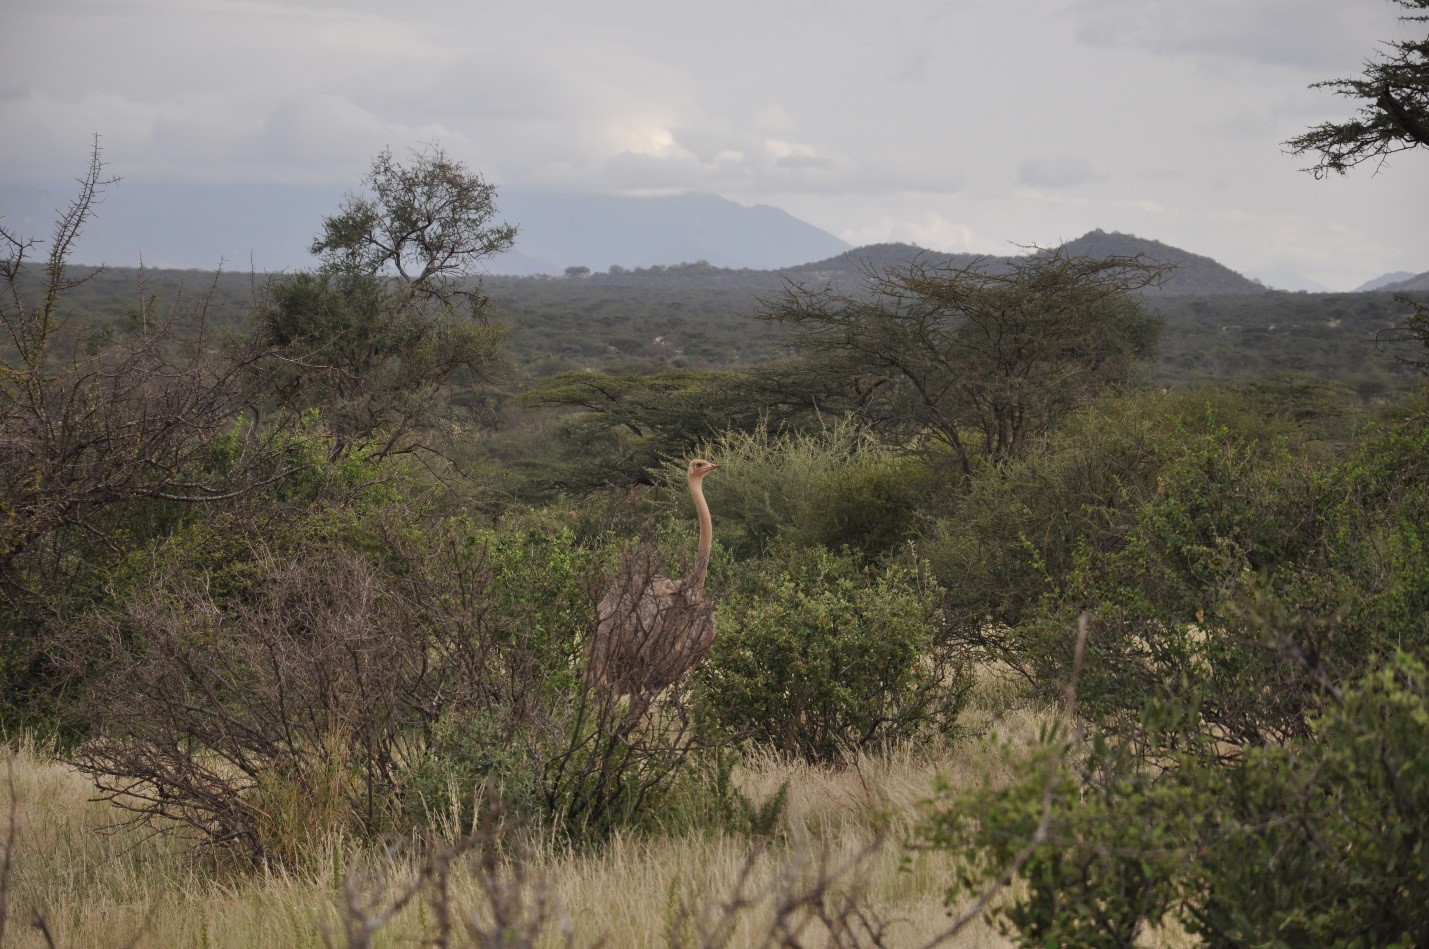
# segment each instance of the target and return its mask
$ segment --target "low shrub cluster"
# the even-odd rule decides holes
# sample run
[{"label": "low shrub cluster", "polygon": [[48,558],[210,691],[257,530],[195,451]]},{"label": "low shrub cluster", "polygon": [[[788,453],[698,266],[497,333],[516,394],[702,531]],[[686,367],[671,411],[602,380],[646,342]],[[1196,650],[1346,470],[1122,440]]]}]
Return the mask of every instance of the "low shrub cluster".
[{"label": "low shrub cluster", "polygon": [[1017,766],[1013,784],[945,798],[924,825],[924,844],[967,856],[951,899],[1020,881],[996,907],[1007,933],[1025,944],[1126,945],[1168,920],[1209,944],[1419,944],[1425,940],[1428,855],[1423,847],[1425,658],[1429,653],[1429,413],[1413,402],[1408,413],[1339,450],[1308,457],[1283,439],[1252,443],[1219,428],[1189,439],[1157,466],[1154,491],[1097,544],[1081,545],[1062,579],[989,643],[1050,699],[1067,685],[1078,615],[1087,633],[1076,690],[1078,732],[1052,735]]},{"label": "low shrub cluster", "polygon": [[946,740],[953,732],[968,690],[968,675],[959,655],[938,640],[940,590],[921,568],[894,562],[876,570],[863,567],[853,558],[815,547],[750,570],[743,590],[731,590],[719,604],[720,636],[697,680],[702,706],[728,733],[747,737],[782,754],[827,761],[851,752],[883,748],[901,743]]},{"label": "low shrub cluster", "polygon": [[1208,945],[1421,945],[1429,935],[1429,893],[1423,849],[1429,780],[1423,749],[1429,737],[1429,682],[1423,662],[1398,652],[1334,694],[1304,735],[1276,744],[1251,748],[1227,763],[1214,743],[1186,744],[1148,769],[1135,742],[1050,736],[1035,748],[1012,785],[944,797],[920,830],[919,845],[964,855],[963,871],[950,888],[950,901],[984,891],[994,882],[1020,881],[995,908],[1004,932],[1022,944],[1131,945],[1149,929],[1172,921]]}]

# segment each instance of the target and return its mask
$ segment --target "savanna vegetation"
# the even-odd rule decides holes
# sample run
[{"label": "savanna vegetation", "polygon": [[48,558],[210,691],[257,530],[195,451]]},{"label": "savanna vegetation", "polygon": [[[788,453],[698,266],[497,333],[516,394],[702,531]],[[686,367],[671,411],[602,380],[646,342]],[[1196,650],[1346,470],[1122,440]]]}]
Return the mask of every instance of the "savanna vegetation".
[{"label": "savanna vegetation", "polygon": [[[1197,297],[1146,293],[1168,274],[1142,257],[1041,251],[1013,260],[870,260],[854,280],[774,283],[751,297],[705,266],[511,283],[476,279],[481,260],[515,238],[482,178],[433,147],[403,162],[381,154],[359,193],[317,226],[311,272],[129,287],[127,302],[68,258],[107,183],[98,153],[47,243],[1,228],[0,717],[6,760],[0,817],[0,944],[73,945],[941,945],[1421,945],[1429,943],[1429,397],[1422,303],[1383,295]],[[657,695],[620,695],[586,672],[601,597],[648,566],[683,576],[696,559],[684,464],[695,455],[719,462],[706,487],[716,538],[707,586],[719,632],[704,661]]]}]

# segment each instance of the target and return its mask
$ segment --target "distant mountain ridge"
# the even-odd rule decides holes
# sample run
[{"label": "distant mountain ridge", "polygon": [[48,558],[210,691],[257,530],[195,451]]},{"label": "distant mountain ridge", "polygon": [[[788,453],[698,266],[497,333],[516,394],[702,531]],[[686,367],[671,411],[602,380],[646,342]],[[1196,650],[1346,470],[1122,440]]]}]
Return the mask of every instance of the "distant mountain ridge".
[{"label": "distant mountain ridge", "polygon": [[1196,254],[1157,241],[1118,232],[1107,232],[1097,229],[1064,244],[1061,248],[1074,255],[1095,257],[1122,256],[1143,256],[1148,262],[1168,264],[1174,268],[1166,280],[1155,286],[1147,288],[1147,292],[1157,293],[1218,295],[1268,292],[1268,288],[1257,281],[1252,280],[1208,257]]},{"label": "distant mountain ridge", "polygon": [[1389,285],[1397,283],[1413,278],[1416,274],[1406,271],[1398,271],[1387,273],[1366,282],[1357,287],[1354,292],[1369,292],[1379,290]]},{"label": "distant mountain ridge", "polygon": [[[1142,256],[1147,262],[1171,265],[1172,269],[1165,280],[1143,291],[1151,294],[1197,295],[1254,294],[1270,292],[1265,286],[1238,273],[1208,257],[1196,254],[1156,241],[1118,232],[1108,232],[1098,229],[1059,246],[1071,255],[1101,258],[1116,256]],[[994,256],[967,254],[946,254],[907,244],[876,244],[857,248],[840,255],[781,271],[790,280],[849,286],[858,280],[860,269],[869,266],[879,269],[919,260],[930,264],[963,267],[981,261],[995,271],[1029,255]]]},{"label": "distant mountain ridge", "polygon": [[[650,197],[566,193],[547,194],[502,187],[496,197],[496,219],[518,225],[514,251],[484,261],[490,273],[507,275],[561,274],[569,265],[604,270],[613,265],[629,268],[702,260],[719,267],[775,269],[848,251],[849,243],[782,210],[766,205],[746,206],[712,194],[696,193]],[[205,184],[125,180],[106,191],[72,256],[75,263],[190,269],[241,268],[269,272],[303,270],[316,265],[308,250],[325,216],[336,213],[345,191],[341,187],[239,183]],[[0,212],[7,228],[23,235],[48,236],[58,208],[66,206],[75,186],[71,180],[25,186],[0,183]]]},{"label": "distant mountain ridge", "polygon": [[[915,259],[963,266],[980,259],[995,267],[1016,257],[941,253],[909,244],[884,243],[852,248],[842,239],[767,204],[747,206],[708,193],[648,197],[539,193],[503,188],[497,195],[498,219],[516,224],[520,231],[513,251],[485,261],[487,272],[494,276],[562,275],[567,267],[588,267],[599,273],[615,268],[675,271],[684,279],[727,285],[738,282],[777,287],[784,279],[845,284],[856,279],[861,261],[881,266]],[[275,272],[309,269],[316,263],[307,250],[325,215],[335,213],[343,192],[334,186],[212,185],[127,181],[109,190],[73,255],[74,262],[132,266],[142,262],[162,268],[236,269]],[[1143,256],[1176,268],[1152,294],[1260,294],[1268,289],[1210,258],[1136,235],[1094,230],[1061,246],[1076,254]],[[0,211],[7,227],[23,235],[45,236],[74,187],[71,181],[44,186],[0,185]],[[1392,293],[1429,287],[1429,273],[1377,287]],[[698,273],[685,263],[703,261],[707,266]]]},{"label": "distant mountain ridge", "polygon": [[510,190],[498,197],[502,216],[520,226],[514,252],[541,263],[543,269],[532,271],[529,264],[518,265],[513,255],[501,255],[486,262],[492,274],[561,273],[569,266],[586,266],[599,271],[614,266],[631,268],[704,261],[715,267],[772,270],[849,250],[850,244],[782,210],[766,205],[746,206],[712,194],[700,193],[647,197],[609,195],[547,194]]},{"label": "distant mountain ridge", "polygon": [[1378,288],[1382,292],[1404,292],[1429,290],[1429,271],[1395,282],[1384,285]]}]

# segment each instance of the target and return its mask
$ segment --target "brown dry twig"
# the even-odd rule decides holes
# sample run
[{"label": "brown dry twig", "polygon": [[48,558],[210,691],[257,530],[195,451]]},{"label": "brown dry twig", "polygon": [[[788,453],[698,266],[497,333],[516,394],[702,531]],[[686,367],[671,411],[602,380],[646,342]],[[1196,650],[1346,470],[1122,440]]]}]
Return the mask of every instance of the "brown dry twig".
[{"label": "brown dry twig", "polygon": [[[558,927],[558,944],[574,946],[574,933],[547,881],[532,871],[531,854],[521,842],[523,829],[508,827],[500,803],[488,803],[477,826],[465,838],[432,851],[411,883],[393,892],[386,876],[380,869],[366,875],[351,867],[344,884],[340,912],[347,949],[371,949],[375,934],[419,897],[426,901],[436,922],[436,933],[424,941],[440,949],[466,944],[481,949],[525,949],[550,942],[552,925]],[[453,869],[470,853],[476,857],[469,867],[480,897],[475,903],[461,907],[452,891]],[[324,933],[325,944],[333,945],[328,934]]]},{"label": "brown dry twig", "polygon": [[751,887],[758,860],[768,852],[763,843],[752,846],[728,895],[711,913],[701,913],[688,899],[682,902],[666,934],[667,942],[675,948],[714,949],[728,945],[741,919],[765,904],[773,911],[765,928],[749,936],[749,945],[763,947],[796,947],[813,944],[843,949],[888,947],[887,922],[868,904],[868,862],[886,846],[886,837],[880,832],[845,860],[835,861],[826,842],[815,852],[803,852],[781,868],[770,885],[761,891]]}]

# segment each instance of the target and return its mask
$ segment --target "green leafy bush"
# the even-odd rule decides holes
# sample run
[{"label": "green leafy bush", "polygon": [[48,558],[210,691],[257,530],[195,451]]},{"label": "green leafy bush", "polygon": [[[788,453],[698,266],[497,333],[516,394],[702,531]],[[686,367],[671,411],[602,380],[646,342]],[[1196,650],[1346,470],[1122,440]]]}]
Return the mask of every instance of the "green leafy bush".
[{"label": "green leafy bush", "polygon": [[1211,944],[1417,946],[1429,944],[1429,755],[1429,677],[1424,662],[1402,653],[1344,690],[1313,725],[1311,737],[1303,742],[1252,751],[1216,788],[1215,808],[1198,831],[1197,859],[1188,865],[1187,928]]},{"label": "green leafy bush", "polygon": [[[850,418],[831,420],[819,431],[778,434],[767,431],[727,432],[698,449],[698,453],[720,464],[722,470],[706,482],[705,488],[720,542],[736,557],[752,557],[775,546],[850,548],[871,556],[886,553],[910,535],[918,499],[930,475],[920,462],[882,445]],[[659,476],[674,506],[686,504],[683,460],[664,465]]]},{"label": "green leafy bush", "polygon": [[1303,733],[1321,703],[1322,681],[1345,682],[1362,675],[1370,658],[1402,647],[1420,654],[1429,646],[1429,449],[1429,426],[1417,419],[1372,438],[1346,459],[1330,466],[1308,463],[1289,447],[1210,440],[1162,468],[1161,490],[1141,510],[1118,550],[1088,553],[1069,576],[1065,587],[1014,633],[1019,651],[1037,668],[1033,675],[1049,687],[1066,663],[1066,646],[1059,633],[1082,610],[1095,615],[1082,706],[1104,726],[1138,730],[1142,706],[1169,697],[1196,710],[1196,718],[1182,723],[1235,746],[1253,746]]},{"label": "green leafy bush", "polygon": [[[1162,746],[1157,763],[1148,766],[1135,743],[1097,737],[1082,743],[1050,733],[1016,764],[1012,782],[990,782],[960,795],[944,790],[919,830],[917,845],[956,854],[961,868],[947,890],[949,902],[1008,887],[989,903],[1004,931],[1026,945],[1132,945],[1148,926],[1173,918],[1207,945],[1322,946],[1419,946],[1429,940],[1429,763],[1429,675],[1422,661],[1401,653],[1343,689],[1332,687],[1330,702],[1304,735],[1224,761],[1209,740],[1172,750]],[[1160,706],[1162,716],[1195,714],[1172,701]]]},{"label": "green leafy bush", "polygon": [[1099,774],[1100,782],[1086,782],[1084,765],[1110,765],[1110,761],[1080,760],[1078,745],[1055,733],[1045,733],[1029,755],[1021,757],[1007,748],[988,748],[987,763],[1015,760],[1017,777],[1009,784],[986,778],[975,790],[956,796],[943,784],[931,812],[918,829],[914,842],[916,848],[945,851],[958,857],[960,868],[946,891],[950,906],[1016,881],[1020,884],[992,903],[1001,931],[1026,946],[1133,946],[1147,925],[1160,923],[1174,906],[1177,865],[1187,859],[1182,801],[1170,786],[1145,773],[1121,768],[1119,774]]},{"label": "green leafy bush", "polygon": [[700,705],[728,732],[771,747],[783,753],[816,760],[834,759],[849,751],[902,741],[946,737],[952,732],[968,691],[968,678],[957,657],[939,646],[939,590],[921,567],[893,563],[876,572],[860,568],[853,558],[816,548],[783,559],[746,564],[742,582],[727,589],[718,606],[719,636],[697,679]]},{"label": "green leafy bush", "polygon": [[[1078,572],[1106,571],[1105,560],[1132,544],[1147,505],[1175,505],[1183,493],[1212,497],[1226,493],[1247,503],[1238,523],[1253,525],[1259,515],[1249,504],[1268,475],[1252,473],[1293,458],[1314,458],[1316,467],[1342,456],[1353,416],[1343,387],[1303,377],[1279,376],[1253,382],[1176,392],[1139,392],[1133,396],[1105,398],[1074,414],[1026,455],[978,470],[948,503],[951,509],[919,537],[918,550],[948,592],[949,633],[1026,672],[1027,650],[1016,627],[1035,618],[1044,599],[1063,593]],[[1233,531],[1228,501],[1211,499],[1198,516],[1203,526],[1176,528],[1186,535],[1162,546],[1179,556],[1196,556],[1203,539],[1190,536],[1197,530]],[[1051,624],[1052,635],[1063,643],[1062,630],[1081,607],[1072,606]],[[1277,522],[1266,531],[1284,532],[1285,524]],[[1220,479],[1201,485],[1202,476]]]}]

